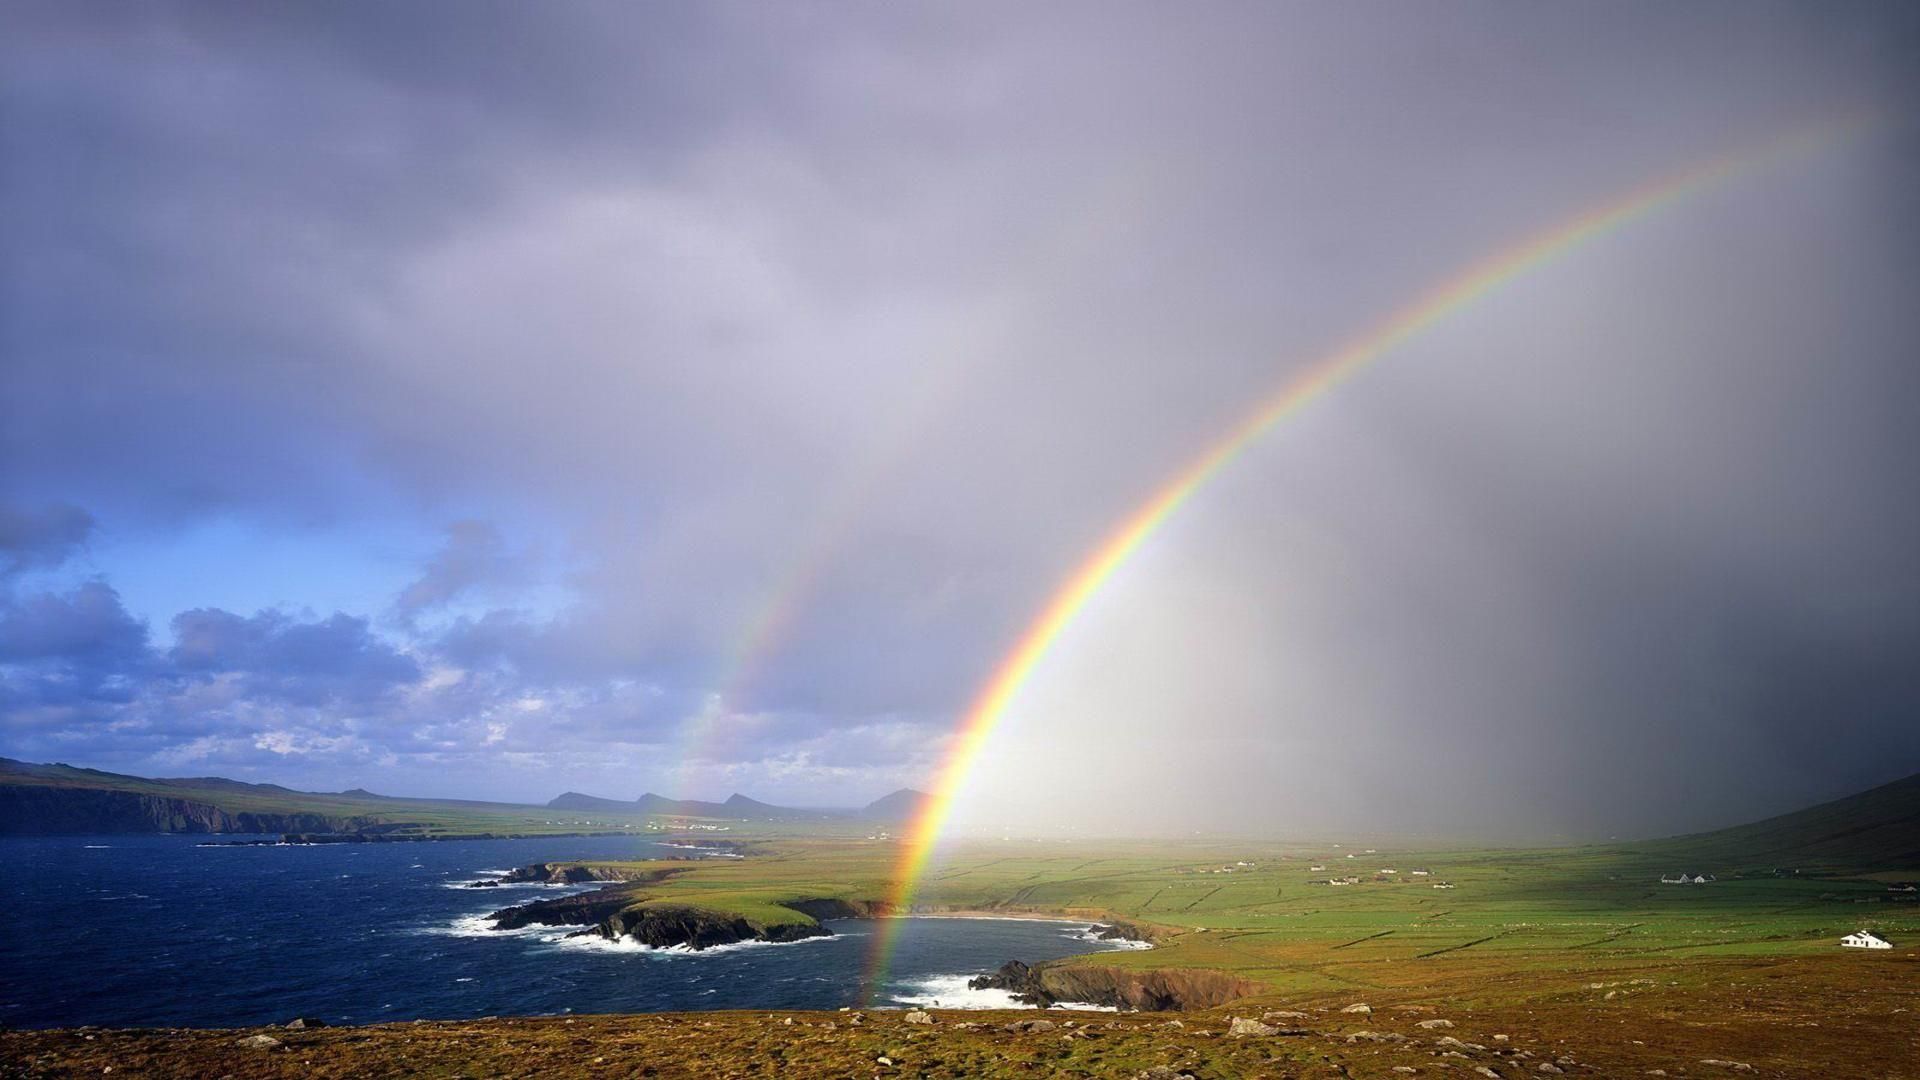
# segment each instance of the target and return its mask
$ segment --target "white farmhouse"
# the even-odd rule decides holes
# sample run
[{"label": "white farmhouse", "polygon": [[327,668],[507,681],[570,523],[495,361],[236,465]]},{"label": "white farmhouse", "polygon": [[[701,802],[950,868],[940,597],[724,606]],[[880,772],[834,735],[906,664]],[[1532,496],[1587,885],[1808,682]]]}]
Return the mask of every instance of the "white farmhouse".
[{"label": "white farmhouse", "polygon": [[1841,945],[1845,947],[1883,950],[1893,948],[1892,944],[1871,931],[1862,930],[1846,936],[1841,939]]}]

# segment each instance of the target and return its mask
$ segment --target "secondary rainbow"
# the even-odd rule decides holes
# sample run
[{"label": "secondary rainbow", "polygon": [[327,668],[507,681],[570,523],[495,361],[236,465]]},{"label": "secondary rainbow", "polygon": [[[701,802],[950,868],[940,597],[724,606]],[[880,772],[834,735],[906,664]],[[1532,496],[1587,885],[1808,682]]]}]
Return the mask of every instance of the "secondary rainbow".
[{"label": "secondary rainbow", "polygon": [[784,546],[791,557],[777,568],[758,606],[752,609],[714,671],[710,684],[715,688],[699,711],[682,721],[668,792],[682,796],[712,781],[706,769],[738,748],[728,744],[753,728],[751,697],[764,667],[792,637],[797,624],[877,496],[907,457],[910,446],[965,388],[975,352],[1002,350],[1012,327],[1065,293],[1118,227],[1134,221],[1162,180],[1153,169],[1143,167],[1109,176],[1076,204],[1078,211],[1053,221],[1008,261],[1014,274],[998,291],[1006,299],[969,318],[965,331],[950,335],[935,362],[926,365],[906,406],[892,412],[819,508],[801,541]]},{"label": "secondary rainbow", "polygon": [[[1853,117],[1799,129],[1749,152],[1718,157],[1648,183],[1469,264],[1294,375],[1121,521],[1051,596],[965,712],[923,809],[908,827],[892,877],[891,909],[899,913],[910,911],[929,860],[971,772],[1014,699],[1057,640],[1109,580],[1182,505],[1268,431],[1395,348],[1501,286],[1600,235],[1733,176],[1861,128],[1865,121]],[[881,920],[868,961],[868,997],[877,995],[890,965],[899,925],[896,920]]]}]

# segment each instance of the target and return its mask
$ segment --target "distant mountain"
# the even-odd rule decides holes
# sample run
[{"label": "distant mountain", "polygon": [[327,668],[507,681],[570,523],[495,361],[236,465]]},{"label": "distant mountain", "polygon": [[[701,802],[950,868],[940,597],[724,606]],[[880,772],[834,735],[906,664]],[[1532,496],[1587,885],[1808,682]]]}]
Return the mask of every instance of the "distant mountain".
[{"label": "distant mountain", "polygon": [[707,801],[673,799],[650,792],[643,795],[631,805],[636,806],[641,813],[674,816],[699,817],[731,817],[724,804]]},{"label": "distant mountain", "polygon": [[917,794],[899,791],[862,809],[785,808],[736,793],[723,802],[672,799],[651,792],[628,802],[569,791],[541,806],[481,801],[386,796],[358,788],[336,793],[310,792],[219,777],[147,778],[57,764],[35,764],[0,757],[0,836],[148,832],[228,833],[343,832],[456,832],[525,833],[580,827],[577,820],[557,820],[552,811],[637,819],[650,815],[744,821],[861,823],[898,820],[910,812],[900,809]]},{"label": "distant mountain", "polygon": [[870,803],[860,812],[863,819],[878,822],[899,823],[916,818],[930,796],[914,789],[903,788]]},{"label": "distant mountain", "polygon": [[1853,870],[1920,867],[1920,773],[1860,793],[1753,823],[1705,833],[1677,837],[1640,845],[1647,853],[1670,856],[1677,866],[1689,859],[1704,865],[1710,862],[1754,867],[1817,868]]},{"label": "distant mountain", "polygon": [[910,819],[917,811],[927,796],[911,789],[902,789],[859,809],[786,807],[764,802],[736,792],[723,802],[674,799],[649,792],[630,803],[569,791],[546,804],[549,809],[611,813],[633,813],[678,817],[695,817],[737,821],[830,822],[836,821],[893,823]]}]

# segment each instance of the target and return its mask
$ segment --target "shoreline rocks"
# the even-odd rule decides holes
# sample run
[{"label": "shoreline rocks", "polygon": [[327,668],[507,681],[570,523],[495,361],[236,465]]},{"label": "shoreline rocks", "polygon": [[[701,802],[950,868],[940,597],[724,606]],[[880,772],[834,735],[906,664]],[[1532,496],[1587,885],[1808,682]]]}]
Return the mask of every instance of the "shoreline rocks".
[{"label": "shoreline rocks", "polygon": [[969,989],[1000,989],[1009,991],[1018,1002],[1045,1007],[1070,1002],[1144,1011],[1179,1011],[1217,1007],[1262,991],[1258,983],[1220,971],[1200,969],[1156,969],[1138,970],[1057,960],[1033,965],[1016,960],[1003,965],[998,971],[969,980]]}]

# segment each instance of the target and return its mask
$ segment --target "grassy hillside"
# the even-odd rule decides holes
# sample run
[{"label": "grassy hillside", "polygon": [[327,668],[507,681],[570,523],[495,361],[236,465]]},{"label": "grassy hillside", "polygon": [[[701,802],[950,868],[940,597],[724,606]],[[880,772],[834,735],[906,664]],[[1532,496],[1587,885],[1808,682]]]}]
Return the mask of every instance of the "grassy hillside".
[{"label": "grassy hillside", "polygon": [[1846,798],[1738,827],[1643,845],[1647,851],[1682,859],[1712,860],[1755,867],[1767,866],[1820,870],[1903,868],[1920,867],[1920,773]]}]

